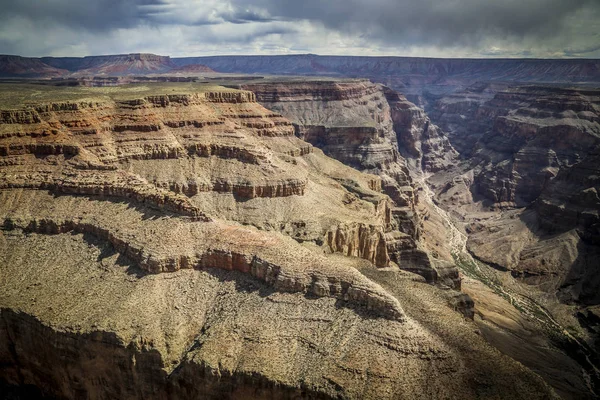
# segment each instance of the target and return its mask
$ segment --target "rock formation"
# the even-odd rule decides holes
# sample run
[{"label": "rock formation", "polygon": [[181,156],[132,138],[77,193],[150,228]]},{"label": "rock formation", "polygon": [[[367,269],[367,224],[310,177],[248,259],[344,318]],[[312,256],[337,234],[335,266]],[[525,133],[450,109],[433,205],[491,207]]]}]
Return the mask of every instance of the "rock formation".
[{"label": "rock formation", "polygon": [[46,64],[60,68],[69,70],[77,76],[100,76],[105,75],[112,76],[116,76],[138,74],[148,74],[166,72],[176,67],[168,56],[160,56],[152,54],[141,54],[129,54],[102,56],[89,56],[81,58],[54,58],[48,57],[40,59]]},{"label": "rock formation", "polygon": [[[487,230],[478,225],[472,228],[479,233],[473,237],[470,249],[487,261],[520,274],[533,275],[558,275],[557,285],[565,284],[566,275],[578,272],[590,277],[600,272],[588,262],[588,245],[597,246],[598,213],[600,209],[597,196],[598,148],[600,144],[600,92],[591,90],[528,86],[502,88],[478,85],[470,90],[439,101],[432,116],[450,132],[450,139],[461,153],[469,156],[469,186],[475,197],[481,196],[487,205],[496,208],[529,207],[532,211],[522,215],[523,232],[529,239],[525,240],[503,228],[491,236],[511,235],[512,239],[505,239],[516,244],[505,252],[497,252],[497,243],[484,238]],[[580,279],[588,286],[588,296],[596,290],[595,279]],[[557,247],[559,242],[562,250],[541,254],[542,248]],[[568,239],[558,239],[562,235],[568,235]]]},{"label": "rock formation", "polygon": [[418,273],[431,282],[440,282],[455,288],[460,288],[460,280],[456,268],[438,268],[436,263],[419,245],[421,221],[417,208],[418,200],[409,167],[416,171],[434,171],[449,162],[456,154],[446,139],[429,120],[423,111],[392,90],[365,80],[324,80],[302,81],[291,79],[271,80],[267,82],[242,84],[241,87],[255,93],[259,102],[266,107],[283,115],[293,121],[297,136],[321,149],[328,155],[352,167],[381,177],[383,191],[391,197],[395,204],[391,211],[393,221],[387,234],[387,248],[391,258],[400,268]]},{"label": "rock formation", "polygon": [[214,73],[209,67],[199,64],[188,64],[181,66],[174,64],[170,57],[151,54],[136,53],[132,54],[80,57],[54,57],[32,58],[8,55],[0,55],[0,77],[43,78],[88,77],[92,76],[103,77],[115,77],[151,74],[190,75],[194,76],[199,74]]},{"label": "rock formation", "polygon": [[68,71],[64,69],[56,68],[44,63],[39,59],[23,57],[14,55],[0,55],[0,77],[57,77],[68,73]]},{"label": "rock formation", "polygon": [[392,200],[382,192],[382,179],[344,166],[295,136],[294,126],[285,118],[258,105],[252,92],[189,84],[153,84],[118,88],[86,88],[18,87],[18,98],[6,86],[3,98],[17,99],[0,114],[0,281],[0,375],[3,386],[33,386],[44,395],[61,398],[315,398],[555,398],[553,392],[537,375],[488,346],[474,330],[472,322],[450,308],[467,308],[473,305],[423,282],[421,277],[393,268],[377,269],[390,265],[390,236],[400,242],[409,239],[389,227],[394,225]]},{"label": "rock formation", "polygon": [[[591,392],[597,391],[600,379],[595,366],[598,362],[598,330],[592,321],[599,305],[600,272],[598,261],[600,255],[599,236],[600,210],[598,173],[600,166],[600,92],[595,89],[501,83],[479,83],[466,90],[442,97],[433,107],[430,117],[448,132],[451,143],[461,153],[461,161],[454,169],[443,171],[432,178],[440,205],[462,221],[468,235],[466,246],[473,256],[500,271],[506,271],[504,282],[510,289],[542,304],[552,318],[569,329],[568,339],[553,339],[585,369]],[[564,345],[570,340],[577,345]]]},{"label": "rock formation", "polygon": [[208,73],[215,73],[215,71],[208,67],[204,65],[200,64],[190,64],[175,68],[169,71],[169,73],[182,74],[187,74]]},{"label": "rock formation", "polygon": [[358,78],[367,78],[374,82],[378,82],[401,92],[410,100],[420,106],[430,106],[438,97],[461,90],[477,82],[523,82],[558,83],[571,82],[580,84],[587,83],[600,84],[600,60],[596,59],[455,59],[404,57],[336,56],[322,56],[311,54],[299,55],[257,56],[215,56],[176,58],[172,60],[178,65],[200,63],[220,72],[254,74],[329,76]]},{"label": "rock formation", "polygon": [[383,88],[391,108],[391,113],[394,129],[397,135],[399,149],[404,157],[409,163],[413,163],[412,170],[428,172],[436,172],[446,168],[453,163],[458,154],[440,128],[431,122],[423,109],[410,102],[401,94],[388,88]]},{"label": "rock formation", "polygon": [[[366,78],[402,92],[409,100],[428,111],[438,98],[466,88],[478,82],[502,82],[557,83],[598,84],[600,80],[600,61],[596,59],[448,59],[400,57],[320,56],[314,54],[271,56],[221,56],[172,58],[150,54],[125,54],[87,57],[53,57],[29,58],[14,56],[0,56],[0,76],[56,77],[72,74],[79,76],[91,75],[116,76],[136,74],[177,73],[177,69],[199,64],[219,73],[278,75],[290,75],[329,76],[355,78]],[[208,70],[196,71],[194,66],[194,71],[187,71],[192,75],[211,72]]]}]

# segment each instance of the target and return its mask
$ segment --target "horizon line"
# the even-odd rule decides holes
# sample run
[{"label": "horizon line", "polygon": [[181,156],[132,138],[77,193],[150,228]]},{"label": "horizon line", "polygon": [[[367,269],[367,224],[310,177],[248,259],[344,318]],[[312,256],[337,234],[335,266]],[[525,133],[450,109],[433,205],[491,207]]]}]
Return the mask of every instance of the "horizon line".
[{"label": "horizon line", "polygon": [[125,53],[103,54],[79,56],[24,56],[17,54],[0,54],[0,57],[17,57],[33,59],[45,59],[52,58],[56,59],[63,58],[75,58],[79,59],[95,57],[145,55],[164,57],[175,59],[192,58],[229,57],[293,57],[301,56],[324,57],[342,57],[365,58],[392,58],[415,59],[444,60],[542,60],[563,61],[573,60],[600,61],[600,58],[574,57],[560,57],[552,58],[517,56],[513,57],[507,56],[501,56],[497,57],[493,56],[469,57],[438,57],[416,56],[388,55],[347,55],[325,54],[308,53],[278,54],[229,54],[207,55],[177,56],[165,55],[147,52],[135,52],[131,53]]}]

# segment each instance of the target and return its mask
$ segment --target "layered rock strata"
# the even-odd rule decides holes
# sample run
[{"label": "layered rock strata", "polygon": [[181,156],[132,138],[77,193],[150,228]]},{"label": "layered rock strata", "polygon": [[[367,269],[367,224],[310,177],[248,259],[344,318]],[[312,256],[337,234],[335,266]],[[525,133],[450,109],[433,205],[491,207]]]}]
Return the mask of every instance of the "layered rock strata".
[{"label": "layered rock strata", "polygon": [[[478,398],[482,397],[555,398],[553,392],[535,374],[489,347],[474,331],[471,321],[450,310],[446,294],[410,273],[388,268],[398,290],[388,291],[362,273],[389,265],[389,242],[394,211],[388,196],[381,194],[382,179],[346,167],[294,136],[294,128],[288,120],[260,106],[249,92],[186,86],[157,85],[112,89],[77,88],[42,94],[58,101],[32,104],[30,95],[40,96],[39,88],[22,87],[18,93],[25,101],[2,113],[0,153],[0,283],[0,374],[3,386],[34,386],[42,395],[60,398],[184,399],[191,398]],[[455,297],[452,308],[466,308],[465,302]],[[400,243],[411,236],[398,234],[393,238]]]},{"label": "layered rock strata", "polygon": [[458,91],[478,82],[494,82],[587,83],[593,85],[600,83],[600,59],[482,59],[395,57],[349,56],[321,56],[313,54],[300,55],[256,56],[215,56],[176,58],[172,61],[178,65],[201,63],[219,72],[253,74],[330,76],[354,78],[366,78],[397,90],[408,96],[409,100],[421,106],[432,104],[436,98]]},{"label": "layered rock strata", "polygon": [[393,224],[387,234],[387,246],[391,259],[403,269],[419,273],[431,282],[441,281],[458,288],[460,280],[457,271],[437,270],[435,261],[419,247],[421,223],[416,205],[418,201],[409,166],[415,171],[435,171],[450,162],[456,153],[435,125],[431,124],[423,111],[392,90],[363,80],[327,80],[303,81],[289,79],[269,82],[243,84],[242,88],[253,91],[261,104],[285,116],[294,122],[297,136],[320,148],[328,155],[362,171],[381,176],[383,191],[390,196],[396,205],[391,211]]},{"label": "layered rock strata", "polygon": [[[333,180],[319,179],[308,185],[312,168],[338,169],[321,161],[322,156],[313,152],[312,146],[294,137],[293,127],[287,120],[260,107],[250,92],[225,92],[206,92],[181,95],[148,96],[134,100],[109,100],[89,102],[55,103],[2,113],[0,154],[4,156],[1,187],[42,189],[57,193],[81,194],[129,199],[160,209],[199,219],[206,219],[204,211],[264,229],[289,232],[296,240],[330,244],[329,249],[365,258],[385,268],[390,261],[384,245],[384,231],[391,222],[389,201],[371,189],[380,190],[380,179],[359,174],[347,168],[331,173]],[[318,202],[314,195],[323,186],[334,186],[332,204],[320,207],[325,218],[307,211]],[[252,211],[263,197],[276,204],[257,213]],[[338,219],[327,210],[339,206],[349,210]],[[337,231],[339,235],[335,242],[325,240]],[[369,234],[354,235],[350,232],[357,229]]]},{"label": "layered rock strata", "polygon": [[397,136],[399,149],[406,160],[413,163],[413,169],[429,172],[436,172],[446,168],[454,163],[458,154],[440,128],[431,122],[424,110],[407,100],[405,96],[384,86],[384,92],[391,109],[391,116]]},{"label": "layered rock strata", "polygon": [[597,262],[600,251],[598,236],[600,205],[597,193],[600,189],[598,180],[600,133],[600,91],[588,89],[480,83],[463,92],[441,99],[436,105],[436,111],[431,114],[433,119],[448,130],[450,139],[465,159],[453,177],[448,175],[452,181],[438,186],[440,201],[466,220],[469,235],[468,248],[476,257],[501,270],[506,270],[526,284],[554,298],[553,304],[566,303],[578,308],[598,305],[599,271]]},{"label": "layered rock strata", "polygon": [[600,133],[598,112],[600,104],[598,91],[529,86],[520,86],[507,88],[497,85],[479,84],[466,91],[440,100],[431,114],[435,121],[447,130],[454,145],[463,155],[472,158],[471,165],[479,164],[473,181],[479,193],[495,203],[520,206],[531,204],[560,170],[582,160],[591,149],[598,145]]}]

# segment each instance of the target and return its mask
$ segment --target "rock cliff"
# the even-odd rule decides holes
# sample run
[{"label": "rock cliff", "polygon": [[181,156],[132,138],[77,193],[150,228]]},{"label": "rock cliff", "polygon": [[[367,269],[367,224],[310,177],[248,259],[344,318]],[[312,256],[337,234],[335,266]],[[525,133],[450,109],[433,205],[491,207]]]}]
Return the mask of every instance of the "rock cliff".
[{"label": "rock cliff", "polygon": [[8,55],[0,55],[0,77],[40,78],[81,77],[95,76],[100,77],[116,77],[151,74],[193,75],[215,73],[209,67],[199,64],[189,64],[182,66],[175,65],[170,57],[144,53],[79,57],[52,57],[32,58]]},{"label": "rock cliff", "polygon": [[[505,253],[492,252],[493,244],[488,241],[483,247],[476,244],[485,241],[480,233],[473,238],[471,249],[489,261],[520,274],[557,274],[563,278],[574,265],[577,256],[587,245],[576,245],[581,241],[597,245],[597,230],[599,204],[595,194],[598,189],[596,178],[598,162],[597,153],[600,142],[600,92],[593,90],[535,86],[515,86],[478,84],[468,90],[439,100],[431,117],[448,130],[450,139],[463,156],[468,156],[469,185],[474,198],[481,197],[486,205],[495,208],[517,208],[528,207],[532,212],[521,218],[531,232],[530,239],[538,247],[536,236],[549,245],[556,245],[556,237],[572,230],[580,233],[565,242],[570,250],[556,253],[543,262],[538,251],[526,251],[527,241]],[[559,253],[564,255],[568,251],[574,257],[569,261],[555,259]]]},{"label": "rock cliff", "polygon": [[453,164],[458,154],[440,128],[431,121],[423,109],[410,102],[401,94],[386,87],[384,91],[387,100],[391,108],[391,116],[397,136],[399,149],[406,160],[413,165],[413,170],[428,172],[437,172]]},{"label": "rock cliff", "polygon": [[395,205],[391,210],[392,224],[387,234],[387,248],[392,260],[403,269],[419,273],[431,282],[439,281],[456,288],[461,287],[457,270],[437,269],[435,261],[420,247],[421,218],[417,209],[418,198],[409,167],[416,173],[434,171],[448,164],[456,154],[445,137],[435,125],[431,124],[424,112],[401,95],[385,87],[363,80],[315,80],[311,81],[290,79],[274,80],[268,82],[243,84],[239,86],[255,93],[259,102],[266,107],[283,115],[293,121],[297,136],[321,149],[328,155],[352,167],[381,177],[383,191],[391,197]]},{"label": "rock cliff", "polygon": [[61,76],[69,72],[68,71],[60,68],[56,68],[44,63],[38,59],[24,57],[13,55],[0,55],[0,77],[54,77]]},{"label": "rock cliff", "polygon": [[[386,280],[376,270],[389,265],[394,208],[389,197],[381,193],[382,179],[344,166],[295,136],[295,127],[285,118],[260,106],[251,92],[201,85],[148,84],[115,88],[41,88],[9,86],[3,97],[14,99],[11,109],[3,108],[0,124],[0,284],[0,374],[3,385],[35,386],[43,395],[60,398],[323,398],[555,398],[554,393],[535,374],[487,345],[469,320],[453,310],[461,300],[423,282],[422,278],[395,268],[385,268]],[[398,243],[408,238],[394,233]],[[394,286],[386,289],[381,284],[393,281]]]},{"label": "rock cliff", "polygon": [[598,386],[598,374],[592,365],[598,361],[597,332],[586,316],[593,315],[600,299],[598,295],[600,278],[598,229],[600,212],[598,172],[600,161],[598,154],[600,143],[600,91],[591,89],[536,85],[480,83],[464,91],[444,97],[435,104],[430,117],[449,132],[450,141],[461,154],[462,161],[452,170],[441,172],[433,179],[441,206],[463,221],[468,235],[467,248],[475,257],[509,276],[506,280],[508,287],[539,302],[575,334],[584,350],[568,350],[573,354],[588,353],[577,360],[589,373],[592,393]]},{"label": "rock cliff", "polygon": [[89,56],[81,58],[59,58],[45,57],[40,60],[49,65],[68,70],[78,76],[88,76],[103,75],[116,76],[138,74],[148,74],[166,72],[176,67],[168,56],[162,56],[151,54],[138,53],[136,54],[129,54],[98,56]]}]

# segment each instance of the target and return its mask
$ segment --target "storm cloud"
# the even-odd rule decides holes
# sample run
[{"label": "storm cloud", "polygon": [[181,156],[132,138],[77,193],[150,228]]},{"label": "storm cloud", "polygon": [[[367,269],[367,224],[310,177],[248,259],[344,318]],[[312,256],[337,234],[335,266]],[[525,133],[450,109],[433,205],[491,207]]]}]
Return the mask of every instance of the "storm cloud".
[{"label": "storm cloud", "polygon": [[53,55],[70,56],[144,51],[176,56],[216,54],[274,54],[299,53],[380,55],[490,57],[600,57],[600,2],[595,0],[505,0],[497,2],[478,0],[328,0],[305,0],[301,2],[290,0],[103,0],[93,1],[71,0],[0,0],[0,53],[33,56]]}]

